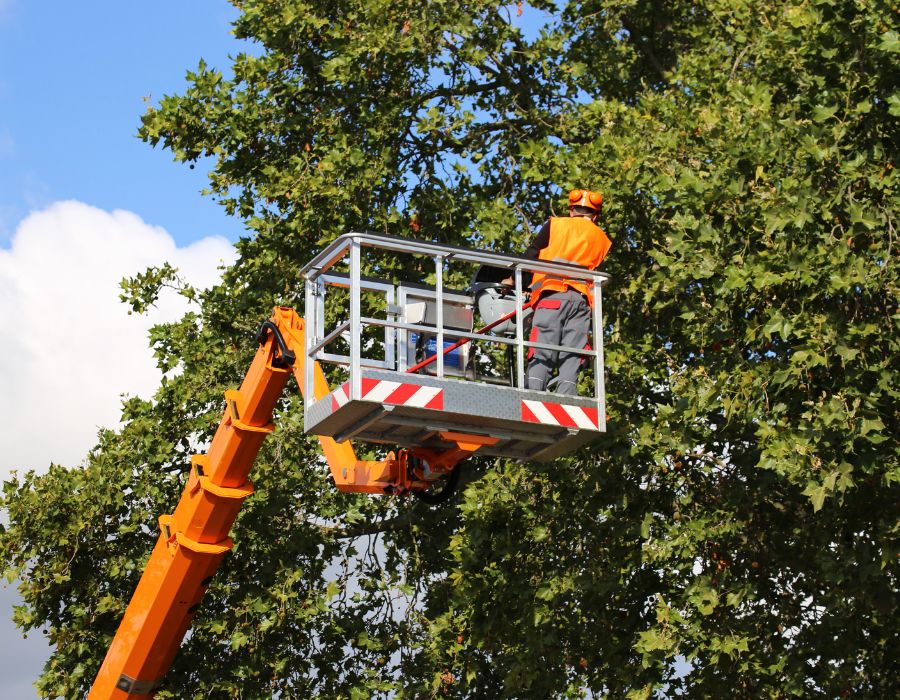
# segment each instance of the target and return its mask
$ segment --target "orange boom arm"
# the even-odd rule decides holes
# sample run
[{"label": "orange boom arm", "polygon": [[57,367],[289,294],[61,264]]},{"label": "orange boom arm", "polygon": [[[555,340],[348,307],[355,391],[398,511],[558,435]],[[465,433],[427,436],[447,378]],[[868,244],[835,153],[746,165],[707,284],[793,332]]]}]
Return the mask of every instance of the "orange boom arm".
[{"label": "orange boom arm", "polygon": [[[304,321],[291,309],[278,306],[259,334],[260,346],[239,390],[225,392],[226,409],[206,455],[194,456],[188,481],[174,514],[159,517],[160,535],[88,697],[92,700],[111,700],[152,697],[173,660],[203,596],[225,553],[233,547],[228,534],[244,499],[254,491],[247,477],[265,437],[273,430],[272,412],[292,372],[302,392],[305,362],[295,360],[297,352],[304,352]],[[448,472],[491,439],[447,434],[448,439],[457,443],[457,448],[446,452],[420,451],[389,453],[384,461],[359,461],[349,442],[339,443],[327,436],[319,436],[320,444],[339,490],[383,494],[425,490],[430,484],[414,466],[426,459],[435,477]],[[314,391],[317,400],[330,392],[321,368],[315,362]]]}]

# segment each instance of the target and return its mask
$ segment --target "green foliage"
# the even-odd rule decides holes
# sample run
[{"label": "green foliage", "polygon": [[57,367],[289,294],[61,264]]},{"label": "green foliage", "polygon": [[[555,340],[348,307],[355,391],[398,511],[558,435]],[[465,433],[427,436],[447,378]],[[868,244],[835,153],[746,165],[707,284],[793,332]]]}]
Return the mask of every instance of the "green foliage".
[{"label": "green foliage", "polygon": [[144,272],[121,281],[120,286],[123,291],[119,299],[131,307],[129,313],[146,313],[156,302],[163,288],[170,288],[194,303],[198,300],[197,291],[180,277],[177,270],[166,261],[162,266],[149,268]]},{"label": "green foliage", "polygon": [[56,468],[6,484],[3,499],[11,525],[0,537],[6,575],[19,580],[24,603],[15,616],[23,630],[46,625],[56,649],[38,684],[44,696],[78,696],[92,679],[154,539],[155,517],[175,504],[192,451],[211,435],[221,412],[221,391],[238,383],[253,351],[251,334],[272,303],[297,303],[297,266],[340,232],[370,230],[517,251],[570,185],[592,186],[605,193],[604,227],[614,236],[606,310],[610,432],[588,449],[553,465],[474,464],[458,502],[433,512],[404,501],[345,496],[332,489],[314,446],[302,433],[299,399],[286,397],[253,475],[257,489],[235,526],[236,549],[223,566],[160,697],[585,697],[717,696],[758,697],[891,697],[896,695],[898,482],[896,211],[898,113],[896,3],[810,0],[781,3],[598,0],[532,4],[550,14],[548,26],[532,41],[516,29],[515,5],[453,3],[241,1],[236,35],[257,42],[258,55],[237,55],[231,78],[201,62],[183,95],[166,97],[144,115],[140,135],[186,162],[211,159],[210,193],[251,229],[220,286],[199,296],[167,266],[123,283],[125,300],[140,312],[170,283],[200,302],[200,311],[151,333],[161,368],[178,369],[151,401],[129,400],[121,431],[103,433],[84,470]]}]

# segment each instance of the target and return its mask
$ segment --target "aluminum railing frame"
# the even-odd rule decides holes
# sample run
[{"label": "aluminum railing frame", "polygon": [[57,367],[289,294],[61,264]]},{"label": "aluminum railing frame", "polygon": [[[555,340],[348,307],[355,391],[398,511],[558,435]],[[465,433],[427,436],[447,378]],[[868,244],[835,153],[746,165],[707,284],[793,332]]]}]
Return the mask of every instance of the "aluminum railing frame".
[{"label": "aluminum railing frame", "polygon": [[[487,342],[506,344],[514,341],[516,349],[516,388],[525,389],[525,348],[540,348],[566,351],[592,358],[594,369],[594,397],[597,406],[601,431],[606,431],[602,288],[611,280],[608,274],[569,264],[538,260],[487,251],[479,251],[414,239],[399,238],[373,233],[352,232],[340,236],[299,270],[305,281],[305,303],[307,327],[304,357],[307,397],[312,395],[312,365],[316,360],[347,365],[349,373],[350,400],[361,399],[361,370],[363,362],[360,352],[363,325],[382,325],[386,328],[416,330],[436,334],[436,377],[444,378],[444,355],[440,351],[447,336],[455,338],[472,336]],[[361,316],[361,255],[364,247],[433,258],[435,266],[435,301],[437,318],[434,326],[424,326]],[[515,339],[443,329],[444,263],[455,261],[512,269],[513,274],[516,315],[516,334]],[[522,285],[522,271],[546,273],[584,281],[593,289],[592,331],[595,350],[552,345],[524,340],[523,317],[524,291]],[[324,314],[319,313],[317,303],[319,279],[333,267],[349,257],[350,316],[349,322],[350,340],[350,353],[343,362],[340,356],[324,353],[325,339],[340,336],[335,330],[323,337]],[[395,354],[386,347],[386,359]]]}]

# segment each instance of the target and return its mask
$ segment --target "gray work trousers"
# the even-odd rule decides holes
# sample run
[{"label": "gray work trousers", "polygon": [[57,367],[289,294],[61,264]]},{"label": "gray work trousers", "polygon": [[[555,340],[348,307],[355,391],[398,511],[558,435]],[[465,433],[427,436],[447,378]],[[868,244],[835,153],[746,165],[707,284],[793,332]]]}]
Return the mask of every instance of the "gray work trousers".
[{"label": "gray work trousers", "polygon": [[[531,341],[580,349],[587,348],[592,319],[591,309],[585,297],[576,291],[570,290],[543,295],[536,306],[532,322]],[[557,394],[577,395],[577,378],[584,356],[568,352],[560,352],[539,348],[530,348],[527,370],[527,388],[542,391],[546,389],[552,370],[558,366]]]}]

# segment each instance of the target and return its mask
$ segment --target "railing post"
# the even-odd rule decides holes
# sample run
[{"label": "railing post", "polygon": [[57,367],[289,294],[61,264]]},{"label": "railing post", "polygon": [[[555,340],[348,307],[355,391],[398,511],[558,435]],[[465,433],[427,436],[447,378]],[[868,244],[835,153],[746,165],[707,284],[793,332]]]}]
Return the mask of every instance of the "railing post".
[{"label": "railing post", "polygon": [[355,237],[350,244],[350,338],[349,342],[350,348],[350,400],[361,400],[361,370],[360,353],[362,341],[362,336],[360,302],[361,261],[359,240]]},{"label": "railing post", "polygon": [[444,257],[441,255],[435,255],[434,259],[436,267],[435,285],[436,319],[437,334],[436,341],[436,371],[439,378],[444,377],[444,355],[443,351],[444,345],[443,282],[442,278]]},{"label": "railing post", "polygon": [[515,285],[516,332],[516,387],[520,389],[525,389],[525,372],[524,361],[525,357],[524,348],[524,332],[523,328],[524,320],[523,305],[522,272],[520,267],[516,266],[514,273]]},{"label": "railing post", "polygon": [[314,279],[307,277],[305,281],[305,306],[304,310],[305,320],[303,355],[304,384],[302,388],[304,397],[312,397],[304,402],[304,422],[309,408],[315,401],[313,390],[313,369],[315,358],[311,356],[311,349],[316,345],[319,332],[318,318],[319,314],[317,297],[315,288],[318,283],[318,278]]},{"label": "railing post", "polygon": [[[388,369],[396,371],[398,369],[396,357],[397,341],[397,328],[386,325],[384,329],[384,340],[385,364]],[[389,321],[396,304],[396,297],[395,295],[396,287],[392,285],[385,293],[386,312],[385,315],[386,321]],[[394,314],[394,319],[396,322],[396,317]]]},{"label": "railing post", "polygon": [[595,350],[595,395],[597,402],[599,426],[601,431],[606,432],[605,385],[605,370],[603,328],[602,290],[599,281],[596,277],[593,282],[594,307],[593,322],[593,331]]}]

